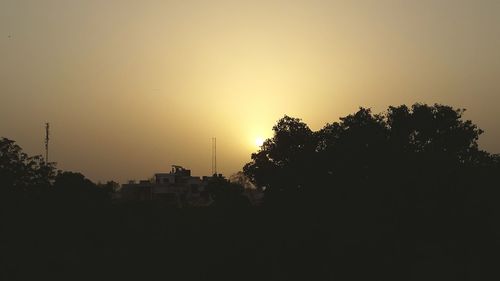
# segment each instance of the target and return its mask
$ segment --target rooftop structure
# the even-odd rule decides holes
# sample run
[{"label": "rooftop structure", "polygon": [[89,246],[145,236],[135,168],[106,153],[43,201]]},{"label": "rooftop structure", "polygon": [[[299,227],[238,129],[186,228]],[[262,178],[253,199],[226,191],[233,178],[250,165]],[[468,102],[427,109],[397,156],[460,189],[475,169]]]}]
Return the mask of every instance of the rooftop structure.
[{"label": "rooftop structure", "polygon": [[191,171],[180,166],[176,165],[172,165],[172,170],[168,173],[156,173],[152,179],[148,180],[142,180],[137,183],[132,182],[122,185],[121,194],[122,201],[161,201],[168,205],[180,207],[195,206],[206,206],[210,204],[211,200],[209,196],[205,191],[208,182],[211,177],[201,177],[191,176]]}]

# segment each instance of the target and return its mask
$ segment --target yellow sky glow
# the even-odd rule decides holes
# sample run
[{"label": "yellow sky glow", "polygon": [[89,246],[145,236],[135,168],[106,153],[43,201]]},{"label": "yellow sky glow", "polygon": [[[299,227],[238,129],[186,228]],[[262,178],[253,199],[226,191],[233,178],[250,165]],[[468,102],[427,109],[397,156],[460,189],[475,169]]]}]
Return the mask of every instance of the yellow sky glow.
[{"label": "yellow sky glow", "polygon": [[315,130],[354,111],[360,106],[370,107],[376,112],[386,109],[388,105],[411,104],[415,102],[442,103],[468,108],[466,115],[486,131],[481,140],[480,146],[492,152],[500,152],[500,131],[496,122],[500,119],[500,1],[320,1],[228,1],[96,1],[7,1],[0,1],[0,134],[16,140],[30,154],[43,154],[43,123],[49,121],[52,127],[51,158],[59,163],[59,168],[82,172],[93,180],[125,180],[147,178],[154,172],[167,171],[171,164],[185,165],[197,175],[209,175],[211,164],[211,137],[217,136],[219,166],[222,173],[229,175],[239,170],[257,149],[255,140],[272,136],[272,125],[285,114],[301,118]]}]

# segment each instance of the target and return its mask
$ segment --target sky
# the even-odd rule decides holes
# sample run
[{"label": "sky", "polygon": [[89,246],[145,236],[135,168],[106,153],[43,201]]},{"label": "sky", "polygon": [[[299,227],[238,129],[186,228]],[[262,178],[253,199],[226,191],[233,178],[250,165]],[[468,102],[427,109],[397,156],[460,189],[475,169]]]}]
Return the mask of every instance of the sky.
[{"label": "sky", "polygon": [[44,153],[44,122],[51,123],[50,160],[57,162],[60,169],[81,172],[94,181],[144,179],[155,173],[169,171],[173,163],[191,169],[194,175],[208,175],[211,171],[211,137],[217,137],[218,171],[228,176],[241,169],[257,149],[256,139],[272,137],[272,126],[285,115],[301,118],[314,130],[356,111],[360,105],[381,113],[389,106],[422,102],[430,104],[440,103],[468,109],[463,117],[470,119],[485,131],[480,140],[480,147],[496,154],[500,150],[500,1],[402,1],[330,1],[308,0],[197,1],[191,0],[167,1],[106,1],[0,0],[0,135],[14,140],[30,155]]}]

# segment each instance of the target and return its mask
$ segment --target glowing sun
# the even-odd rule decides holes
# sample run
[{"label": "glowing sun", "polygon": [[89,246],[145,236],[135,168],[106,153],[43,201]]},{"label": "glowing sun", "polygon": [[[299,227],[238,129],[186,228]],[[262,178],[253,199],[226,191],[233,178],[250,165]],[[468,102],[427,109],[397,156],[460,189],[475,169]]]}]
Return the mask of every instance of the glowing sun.
[{"label": "glowing sun", "polygon": [[257,137],[255,140],[255,145],[259,147],[260,147],[262,146],[264,142],[264,138],[260,137]]}]

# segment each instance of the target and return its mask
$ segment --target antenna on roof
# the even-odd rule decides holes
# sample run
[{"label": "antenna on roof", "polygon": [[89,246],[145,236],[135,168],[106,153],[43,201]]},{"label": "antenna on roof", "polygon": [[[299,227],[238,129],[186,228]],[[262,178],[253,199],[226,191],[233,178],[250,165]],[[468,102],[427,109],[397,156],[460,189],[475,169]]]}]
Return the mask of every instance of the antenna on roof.
[{"label": "antenna on roof", "polygon": [[218,174],[217,173],[217,142],[215,137],[212,137],[212,171],[212,175]]},{"label": "antenna on roof", "polygon": [[49,161],[49,133],[50,125],[49,123],[45,123],[45,129],[46,133],[45,138],[45,162],[48,163]]}]

